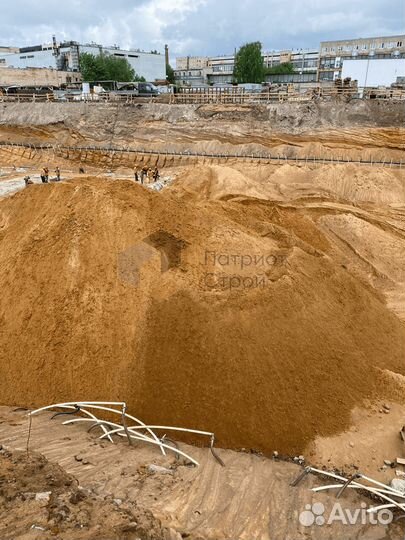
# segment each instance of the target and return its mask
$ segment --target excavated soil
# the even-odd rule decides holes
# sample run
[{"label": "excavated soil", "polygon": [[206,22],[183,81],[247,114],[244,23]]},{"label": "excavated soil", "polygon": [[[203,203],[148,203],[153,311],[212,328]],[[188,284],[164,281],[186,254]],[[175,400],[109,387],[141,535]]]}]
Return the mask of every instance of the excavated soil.
[{"label": "excavated soil", "polygon": [[[387,483],[404,472],[400,465],[395,471],[383,463],[405,455],[399,434],[405,412],[405,168],[354,163],[270,162],[248,159],[169,156],[166,151],[241,155],[264,154],[358,160],[404,161],[405,111],[402,103],[357,100],[252,106],[138,104],[133,106],[86,104],[0,104],[0,142],[32,144],[38,148],[0,147],[0,404],[9,405],[0,409],[0,507],[0,538],[122,539],[269,540],[308,538],[403,538],[402,519],[386,527],[365,523],[306,528],[298,520],[307,504],[323,502],[328,513],[336,501],[328,494],[308,491],[323,480],[309,476],[297,488],[289,485],[302,469],[289,458],[303,453],[306,463],[351,474],[360,471]],[[185,447],[185,443],[202,444],[190,437],[180,444],[201,463],[195,469],[146,445],[107,444],[78,424],[67,427],[46,413],[35,417],[29,432],[26,411],[9,407],[35,407],[66,400],[125,400],[131,413],[151,424],[166,424],[214,431],[224,467],[219,466],[207,448]],[[133,167],[158,166],[162,176],[158,192],[133,182]],[[41,184],[38,174],[43,166],[62,168],[62,183]],[[364,504],[363,494],[347,489],[339,502],[355,512]],[[154,149],[159,155],[108,151],[109,147]],[[100,147],[96,149],[37,149],[43,144]],[[23,177],[28,173],[35,183],[25,189]],[[261,455],[278,450],[272,461]]]},{"label": "excavated soil", "polygon": [[[34,406],[65,400],[126,400],[133,413],[154,424],[171,424],[215,431],[219,446],[296,454],[321,437],[333,437],[350,427],[352,410],[378,398],[402,401],[405,342],[405,282],[403,260],[405,249],[405,180],[404,169],[350,164],[328,165],[260,164],[247,161],[157,157],[82,151],[54,152],[0,148],[0,164],[6,172],[0,183],[4,195],[18,187],[19,172],[6,166],[29,166],[37,173],[44,164],[61,166],[65,183],[31,186],[0,201],[0,393],[3,404]],[[0,140],[134,146],[144,143],[152,148],[239,151],[274,147],[292,155],[313,150],[357,158],[367,153],[377,159],[403,159],[403,108],[401,104],[356,102],[346,103],[250,107],[141,105],[132,107],[73,104],[2,105]],[[175,181],[157,194],[131,181],[133,165],[156,164]],[[79,166],[86,166],[87,175],[77,176]]]},{"label": "excavated soil", "polygon": [[0,517],[0,533],[2,540],[30,539],[93,540],[104,538],[115,540],[165,540],[170,538],[157,519],[153,518],[152,514],[144,510],[140,511],[133,503],[130,508],[111,496],[107,497],[99,496],[80,486],[75,478],[67,473],[60,467],[50,462],[40,454],[2,449],[0,453],[0,502],[2,510]]},{"label": "excavated soil", "polygon": [[215,431],[220,446],[253,448],[269,452],[276,449],[284,453],[301,452],[316,436],[337,433],[349,425],[351,409],[367,398],[387,395],[391,390],[382,369],[404,374],[405,330],[398,318],[385,307],[383,297],[328,257],[329,241],[306,216],[271,202],[206,200],[198,203],[167,191],[155,194],[131,182],[87,177],[60,184],[35,185],[2,201],[0,208],[0,279],[3,291],[0,302],[1,395],[3,403],[31,406],[78,399],[107,400],[125,399],[138,416],[155,424],[172,424]]}]

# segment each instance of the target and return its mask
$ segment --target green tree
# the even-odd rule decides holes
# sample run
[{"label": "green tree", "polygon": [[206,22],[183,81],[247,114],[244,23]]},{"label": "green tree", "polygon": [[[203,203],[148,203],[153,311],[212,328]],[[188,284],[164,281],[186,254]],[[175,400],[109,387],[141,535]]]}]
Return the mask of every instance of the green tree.
[{"label": "green tree", "polygon": [[173,68],[169,65],[171,64],[166,64],[166,77],[167,81],[171,84],[174,84],[175,82],[175,76]]},{"label": "green tree", "polygon": [[294,67],[292,63],[286,62],[285,63],[281,63],[278,65],[273,66],[265,69],[265,73],[266,75],[277,74],[285,74],[294,73]]},{"label": "green tree", "polygon": [[264,68],[262,56],[262,46],[260,42],[252,42],[244,45],[240,48],[235,57],[234,78],[237,83],[259,83],[263,82],[264,76]]},{"label": "green tree", "polygon": [[106,54],[101,54],[97,56],[89,53],[82,53],[80,56],[80,69],[84,81],[88,82],[92,81],[111,80],[119,82],[129,82],[142,79],[136,75],[134,70],[126,59]]}]

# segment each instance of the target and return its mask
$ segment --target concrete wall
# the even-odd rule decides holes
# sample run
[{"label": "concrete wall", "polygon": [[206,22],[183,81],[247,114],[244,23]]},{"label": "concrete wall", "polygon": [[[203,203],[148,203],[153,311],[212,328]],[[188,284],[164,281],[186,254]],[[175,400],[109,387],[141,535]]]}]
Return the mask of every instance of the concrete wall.
[{"label": "concrete wall", "polygon": [[405,76],[405,59],[381,59],[375,60],[366,59],[362,60],[343,60],[342,78],[350,77],[354,80],[357,80],[360,87],[370,86],[374,87],[381,86],[389,86],[396,81],[397,77],[401,76]]},{"label": "concrete wall", "polygon": [[81,74],[79,73],[52,70],[44,68],[28,68],[24,69],[0,67],[0,85],[22,85],[45,86],[57,86],[71,82],[81,82]]}]

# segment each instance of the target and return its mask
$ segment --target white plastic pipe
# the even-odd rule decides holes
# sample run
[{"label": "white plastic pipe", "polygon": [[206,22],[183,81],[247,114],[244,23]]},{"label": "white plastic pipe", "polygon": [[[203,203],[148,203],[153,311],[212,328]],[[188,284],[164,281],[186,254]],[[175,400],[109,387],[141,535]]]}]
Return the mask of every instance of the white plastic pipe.
[{"label": "white plastic pipe", "polygon": [[[82,412],[91,418],[95,421],[99,419],[89,411],[83,408],[82,408],[77,412]],[[55,407],[62,408],[63,408],[71,410],[77,408],[73,405],[67,404],[60,404]],[[55,406],[51,406],[45,408],[39,409],[35,411],[30,412],[29,415],[33,415],[43,410],[50,409]],[[104,434],[108,437],[109,441],[113,443],[112,437],[108,436],[108,432],[106,428],[102,427]]]},{"label": "white plastic pipe", "polygon": [[153,429],[158,429],[172,431],[176,431],[192,433],[201,435],[205,435],[210,437],[214,436],[214,434],[210,432],[208,432],[197,430],[192,429],[166,426],[146,425],[144,426],[131,426],[131,429],[136,430],[148,428]]},{"label": "white plastic pipe", "polygon": [[[122,411],[119,411],[110,407],[105,407],[105,405],[118,406],[122,408],[126,407],[126,402],[102,402],[94,401],[96,402],[84,401],[78,401],[76,402],[68,402],[50,405],[38,409],[29,413],[31,415],[37,414],[42,411],[57,408],[63,408],[74,407],[76,404],[82,411],[86,407],[96,409],[103,410],[117,414],[122,415]],[[164,448],[161,444],[159,438],[154,434],[152,430],[148,429],[142,421],[128,414],[124,413],[126,417],[130,418],[132,420],[146,429],[160,446],[161,451],[163,455],[166,455]]]},{"label": "white plastic pipe", "polygon": [[[352,488],[350,489],[372,489],[373,491],[377,491],[380,493],[382,493],[393,496],[397,496],[405,499],[405,495],[403,494],[395,493],[394,494],[392,490],[388,490],[369,488],[368,486],[364,486],[364,485],[352,483],[348,485],[347,484],[346,489]],[[331,489],[339,489],[343,487],[343,485],[341,484],[336,484],[334,485],[322,486],[315,488],[311,488],[311,491],[315,492],[319,492],[324,491]]]},{"label": "white plastic pipe", "polygon": [[[88,418],[78,418],[74,419],[70,419],[63,422],[63,425],[67,425],[79,422],[92,422],[102,427],[102,424],[108,425],[116,428],[111,431],[106,431],[103,435],[99,437],[101,439],[107,437],[111,440],[110,436],[119,432],[124,432],[124,437],[126,437],[125,431],[123,427],[118,424],[108,421],[96,419],[96,420]],[[153,439],[141,433],[136,434],[141,437],[148,441]]]},{"label": "white plastic pipe", "polygon": [[372,507],[366,510],[367,513],[374,513],[385,509],[396,508],[396,505],[392,504],[384,504],[386,505],[381,505],[376,507]]},{"label": "white plastic pipe", "polygon": [[[121,416],[123,414],[128,418],[139,424],[140,428],[146,429],[155,440],[158,443],[160,443],[160,439],[157,436],[152,430],[147,428],[147,427],[142,421],[135,417],[126,413],[123,413],[123,411],[119,411],[115,409],[108,407],[101,406],[98,402],[81,402],[86,403],[86,407],[88,407],[118,414]],[[126,402],[122,402],[117,404],[123,406],[121,407],[126,407]],[[167,455],[166,454],[162,445],[161,447],[161,451],[163,455]],[[111,404],[107,402],[104,404],[108,405]],[[80,402],[76,405],[80,406]]]},{"label": "white plastic pipe", "polygon": [[[354,482],[350,485],[360,486],[364,489],[376,495],[392,504],[396,507],[405,512],[405,504],[400,504],[380,492],[376,489],[360,484],[358,482]],[[330,472],[324,471],[317,469],[311,467],[309,471],[314,472],[340,480],[345,483],[348,479],[345,478]],[[373,481],[387,489],[387,488],[392,489],[387,486],[376,481]],[[363,478],[369,480],[368,477],[360,476]],[[391,495],[395,495],[394,493]]]}]

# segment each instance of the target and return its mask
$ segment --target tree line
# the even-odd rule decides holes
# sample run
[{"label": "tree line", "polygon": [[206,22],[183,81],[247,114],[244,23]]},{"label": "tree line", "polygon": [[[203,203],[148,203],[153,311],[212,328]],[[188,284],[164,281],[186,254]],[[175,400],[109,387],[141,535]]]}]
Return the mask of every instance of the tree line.
[{"label": "tree line", "polygon": [[[96,56],[90,53],[82,53],[80,56],[80,69],[84,81],[88,82],[95,81],[140,82],[145,82],[144,77],[138,75],[132,67],[126,58],[122,58],[107,54],[101,54]],[[235,83],[262,83],[267,75],[275,74],[294,73],[294,66],[290,63],[282,63],[278,65],[270,67],[266,67],[263,63],[262,52],[262,46],[260,42],[252,42],[244,45],[240,48],[235,57],[234,72],[233,74]],[[166,67],[166,78],[169,83],[174,84],[174,69],[168,64]]]}]

